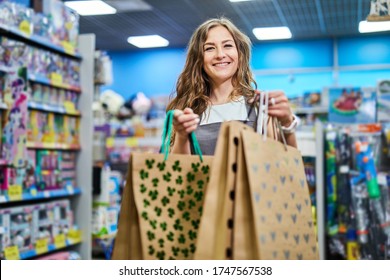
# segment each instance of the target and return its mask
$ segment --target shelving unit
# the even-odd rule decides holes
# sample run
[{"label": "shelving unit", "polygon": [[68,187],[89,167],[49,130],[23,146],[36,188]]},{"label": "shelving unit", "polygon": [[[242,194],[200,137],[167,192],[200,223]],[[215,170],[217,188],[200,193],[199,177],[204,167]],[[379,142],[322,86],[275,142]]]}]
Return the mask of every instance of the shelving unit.
[{"label": "shelving unit", "polygon": [[[75,222],[79,229],[71,229],[67,235],[56,235],[54,244],[38,243],[34,245],[34,249],[20,253],[12,248],[5,253],[7,259],[24,259],[31,258],[70,246],[79,253],[82,259],[91,259],[91,225],[92,203],[92,147],[93,123],[92,116],[93,82],[95,39],[95,34],[79,35],[79,54],[65,43],[61,46],[57,46],[37,36],[28,36],[18,30],[0,25],[1,36],[7,37],[35,47],[51,51],[66,57],[81,61],[80,76],[80,87],[64,84],[59,80],[35,76],[33,72],[28,74],[28,80],[34,82],[54,87],[71,90],[80,94],[78,105],[82,114],[78,111],[70,110],[66,108],[45,105],[30,101],[27,108],[59,114],[74,116],[80,118],[80,124],[79,145],[54,143],[37,143],[29,142],[25,144],[28,149],[47,149],[71,151],[77,151],[76,172],[76,186],[69,186],[65,189],[25,193],[21,193],[18,189],[15,193],[10,192],[6,195],[0,195],[0,208],[7,208],[15,205],[22,206],[32,205],[35,200],[50,202],[54,199],[63,198],[69,199]],[[0,71],[7,73],[13,69],[0,65]],[[0,110],[7,110],[8,106],[4,103],[0,103]],[[4,166],[8,163],[1,158],[0,165]],[[5,229],[0,227],[0,234]]]}]

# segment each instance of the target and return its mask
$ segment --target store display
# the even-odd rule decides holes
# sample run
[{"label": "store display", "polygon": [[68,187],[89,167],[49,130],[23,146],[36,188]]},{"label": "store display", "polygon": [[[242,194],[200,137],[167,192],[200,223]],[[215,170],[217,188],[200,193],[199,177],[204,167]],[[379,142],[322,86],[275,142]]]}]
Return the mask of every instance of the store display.
[{"label": "store display", "polygon": [[[37,255],[41,252],[47,252],[57,248],[65,247],[67,242],[72,242],[69,235],[70,231],[78,231],[78,227],[73,224],[73,212],[70,208],[69,200],[64,199],[48,203],[36,204],[20,207],[2,208],[0,211],[2,217],[0,226],[3,230],[1,242],[1,259],[8,258],[7,253],[10,248],[16,248],[21,258],[26,258]],[[64,237],[63,244],[58,241],[62,236]],[[77,240],[79,243],[81,240]]]},{"label": "store display", "polygon": [[381,150],[386,150],[388,144],[381,141],[381,124],[375,125],[346,125],[333,128],[327,132],[327,139],[332,140],[335,153],[331,164],[327,164],[326,169],[327,174],[331,174],[334,179],[326,181],[327,199],[328,203],[326,219],[328,227],[327,236],[328,258],[333,259],[388,259],[390,248],[390,234],[389,195],[390,185],[385,178],[389,175],[389,162],[382,160]]},{"label": "store display", "polygon": [[353,87],[349,88],[329,88],[329,122],[342,123],[375,123],[377,120],[377,95],[375,89],[371,88],[356,88]]},{"label": "store display", "polygon": [[[0,164],[1,191],[0,195],[1,213],[1,259],[29,259],[82,242],[90,242],[90,228],[83,218],[83,211],[91,211],[87,196],[91,181],[76,175],[81,170],[88,175],[88,162],[89,152],[80,154],[81,139],[87,143],[92,142],[85,136],[80,136],[81,127],[88,132],[89,113],[91,113],[89,97],[85,95],[80,102],[81,86],[80,74],[82,65],[87,68],[83,71],[92,71],[93,65],[87,67],[76,52],[78,36],[78,16],[72,12],[62,23],[67,25],[57,26],[57,30],[52,29],[50,18],[47,14],[39,14],[24,6],[6,1],[0,1],[0,26],[1,32],[0,43],[1,100],[0,105],[2,146]],[[91,254],[85,246],[75,247],[81,254],[73,259],[89,259]],[[80,36],[81,47],[93,42],[91,36]],[[50,31],[63,36],[53,45]],[[74,196],[82,194],[77,198],[81,205],[73,209]],[[78,105],[82,106],[87,118],[81,118]],[[93,81],[84,80],[83,85],[87,90]],[[58,1],[63,7],[61,13],[65,14],[67,9],[62,2]],[[88,58],[91,52],[89,48],[84,53]],[[78,162],[84,162],[84,166],[80,167]],[[82,224],[82,229],[78,228],[77,223]]]}]

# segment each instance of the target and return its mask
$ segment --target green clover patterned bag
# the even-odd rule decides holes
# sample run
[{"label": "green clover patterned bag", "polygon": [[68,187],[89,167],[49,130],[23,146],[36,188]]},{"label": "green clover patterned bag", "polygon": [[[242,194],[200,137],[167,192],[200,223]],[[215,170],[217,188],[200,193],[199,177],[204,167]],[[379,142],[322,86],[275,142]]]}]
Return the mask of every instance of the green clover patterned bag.
[{"label": "green clover patterned bag", "polygon": [[114,248],[113,259],[192,259],[195,251],[198,229],[202,213],[205,190],[209,179],[213,156],[202,156],[194,134],[190,134],[190,140],[197,155],[190,155],[168,154],[172,129],[173,111],[169,111],[166,118],[161,149],[162,154],[151,154],[133,153],[130,159],[126,186],[123,195],[117,235]]}]

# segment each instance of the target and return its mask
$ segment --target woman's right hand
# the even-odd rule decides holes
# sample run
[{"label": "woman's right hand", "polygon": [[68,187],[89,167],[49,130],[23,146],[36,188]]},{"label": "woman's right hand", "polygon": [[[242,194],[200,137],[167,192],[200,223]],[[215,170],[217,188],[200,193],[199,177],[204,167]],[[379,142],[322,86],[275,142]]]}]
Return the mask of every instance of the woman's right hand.
[{"label": "woman's right hand", "polygon": [[195,114],[192,109],[188,108],[183,109],[185,110],[175,110],[174,113],[173,125],[176,133],[176,138],[177,136],[180,140],[184,141],[188,140],[188,134],[196,130],[200,121],[199,115]]}]

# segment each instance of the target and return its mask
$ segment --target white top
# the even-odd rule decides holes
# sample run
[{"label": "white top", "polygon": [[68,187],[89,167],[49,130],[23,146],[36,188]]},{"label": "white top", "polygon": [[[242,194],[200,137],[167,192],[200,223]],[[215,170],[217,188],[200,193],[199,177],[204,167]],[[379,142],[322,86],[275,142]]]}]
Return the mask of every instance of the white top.
[{"label": "white top", "polygon": [[242,95],[237,101],[232,101],[226,104],[214,105],[209,106],[207,110],[203,114],[200,126],[208,124],[219,123],[226,121],[238,120],[242,121],[246,120],[248,115],[247,108],[245,104],[245,99]]}]

